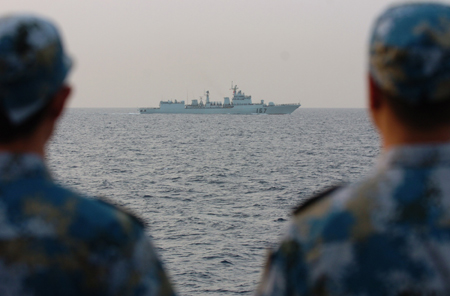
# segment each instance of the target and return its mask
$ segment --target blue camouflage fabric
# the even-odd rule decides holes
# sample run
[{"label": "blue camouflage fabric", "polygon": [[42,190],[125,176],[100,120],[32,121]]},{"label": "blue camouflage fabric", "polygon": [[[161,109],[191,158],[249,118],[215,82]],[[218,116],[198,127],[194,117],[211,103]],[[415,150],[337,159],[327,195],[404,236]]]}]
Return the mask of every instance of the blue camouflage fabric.
[{"label": "blue camouflage fabric", "polygon": [[411,104],[434,103],[450,100],[450,6],[436,3],[413,3],[395,6],[385,11],[376,21],[370,43],[370,60],[369,67],[371,75],[379,87],[391,95]]},{"label": "blue camouflage fabric", "polygon": [[341,188],[317,198],[300,207],[293,216],[285,236],[276,250],[269,255],[267,266],[256,295],[344,295],[351,296],[450,295],[450,144],[436,145],[399,146],[382,155],[375,170],[369,176],[357,183]]},{"label": "blue camouflage fabric", "polygon": [[1,153],[0,158],[0,295],[171,295],[175,294],[150,241],[147,237],[142,224],[134,217],[101,200],[85,198],[54,183],[41,159],[37,156],[29,154],[13,154]]}]

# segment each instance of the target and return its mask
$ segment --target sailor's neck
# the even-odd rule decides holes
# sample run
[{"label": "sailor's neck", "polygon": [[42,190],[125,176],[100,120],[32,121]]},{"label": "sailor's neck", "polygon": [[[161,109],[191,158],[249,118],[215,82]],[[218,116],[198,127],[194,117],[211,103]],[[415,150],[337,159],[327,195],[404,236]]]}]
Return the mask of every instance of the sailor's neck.
[{"label": "sailor's neck", "polygon": [[392,127],[388,132],[381,133],[382,135],[383,150],[386,151],[399,146],[422,145],[434,145],[441,144],[450,143],[450,126],[443,126],[430,130],[415,130],[405,129],[401,127],[399,128]]}]

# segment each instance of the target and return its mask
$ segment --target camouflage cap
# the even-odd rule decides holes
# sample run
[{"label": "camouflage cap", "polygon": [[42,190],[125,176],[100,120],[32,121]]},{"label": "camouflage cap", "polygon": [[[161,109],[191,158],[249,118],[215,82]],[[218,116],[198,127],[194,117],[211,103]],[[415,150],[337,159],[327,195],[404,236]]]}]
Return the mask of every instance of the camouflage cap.
[{"label": "camouflage cap", "polygon": [[20,124],[43,108],[62,85],[71,67],[72,63],[64,52],[60,36],[55,26],[47,20],[31,15],[10,15],[0,18],[0,103],[12,124]]},{"label": "camouflage cap", "polygon": [[382,90],[407,102],[413,104],[442,102],[450,100],[450,6],[436,3],[412,3],[391,7],[376,20],[370,43],[370,72],[375,81]]}]

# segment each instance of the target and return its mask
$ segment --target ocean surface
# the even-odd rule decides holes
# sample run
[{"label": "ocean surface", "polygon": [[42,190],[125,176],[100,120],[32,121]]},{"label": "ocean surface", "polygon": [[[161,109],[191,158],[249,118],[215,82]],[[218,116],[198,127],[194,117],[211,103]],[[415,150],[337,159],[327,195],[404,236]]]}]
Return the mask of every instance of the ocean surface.
[{"label": "ocean surface", "polygon": [[64,116],[49,147],[48,159],[50,168],[58,182],[80,192],[95,196],[102,196],[140,216],[148,224],[148,234],[153,240],[179,295],[251,295],[259,282],[267,251],[275,246],[287,225],[292,209],[303,200],[329,186],[357,180],[370,170],[380,152],[379,139],[364,109],[311,109],[301,108],[290,115],[225,115],[137,114],[137,109],[69,109]]}]

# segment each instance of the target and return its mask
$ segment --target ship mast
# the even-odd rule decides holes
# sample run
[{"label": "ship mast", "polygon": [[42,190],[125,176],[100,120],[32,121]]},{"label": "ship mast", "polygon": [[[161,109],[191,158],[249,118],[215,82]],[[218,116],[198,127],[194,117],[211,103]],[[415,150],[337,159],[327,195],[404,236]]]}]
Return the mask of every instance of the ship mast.
[{"label": "ship mast", "polygon": [[233,90],[233,97],[236,93],[237,88],[238,89],[237,85],[233,86],[233,80],[231,86],[230,90]]}]

